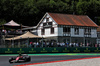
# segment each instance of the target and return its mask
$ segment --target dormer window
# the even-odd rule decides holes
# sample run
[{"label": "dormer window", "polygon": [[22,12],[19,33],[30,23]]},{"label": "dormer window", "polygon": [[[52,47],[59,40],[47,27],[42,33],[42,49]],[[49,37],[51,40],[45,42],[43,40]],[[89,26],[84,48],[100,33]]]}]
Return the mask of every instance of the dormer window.
[{"label": "dormer window", "polygon": [[52,26],[52,22],[50,22],[47,24]]},{"label": "dormer window", "polygon": [[46,22],[49,22],[49,18],[46,18]]},{"label": "dormer window", "polygon": [[48,28],[52,27],[52,22],[46,22],[48,23],[43,23],[43,27]]}]

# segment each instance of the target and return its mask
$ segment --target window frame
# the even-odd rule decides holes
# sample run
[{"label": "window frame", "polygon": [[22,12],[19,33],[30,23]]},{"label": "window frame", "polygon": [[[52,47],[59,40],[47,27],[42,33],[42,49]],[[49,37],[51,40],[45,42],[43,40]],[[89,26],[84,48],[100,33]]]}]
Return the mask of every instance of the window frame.
[{"label": "window frame", "polygon": [[79,28],[74,28],[74,33],[75,35],[79,35]]},{"label": "window frame", "polygon": [[41,29],[41,35],[45,35],[45,29]]},{"label": "window frame", "polygon": [[50,34],[54,34],[54,27],[52,27],[50,32],[52,33]]},{"label": "window frame", "polygon": [[63,33],[66,33],[68,34],[72,31],[70,29],[72,28],[68,27],[63,27]]},{"label": "window frame", "polygon": [[46,22],[49,22],[49,18],[46,18]]},{"label": "window frame", "polygon": [[84,35],[91,35],[91,28],[84,28]]}]

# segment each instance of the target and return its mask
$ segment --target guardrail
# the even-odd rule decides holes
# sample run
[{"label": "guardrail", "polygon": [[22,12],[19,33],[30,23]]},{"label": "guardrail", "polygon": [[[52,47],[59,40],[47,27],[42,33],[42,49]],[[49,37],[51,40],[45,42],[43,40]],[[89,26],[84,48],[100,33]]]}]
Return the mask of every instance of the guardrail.
[{"label": "guardrail", "polygon": [[14,54],[19,53],[31,53],[29,54],[33,53],[31,54],[36,53],[85,53],[96,52],[100,52],[100,47],[67,47],[69,48],[63,47],[55,47],[51,48],[0,48],[0,54],[7,54],[5,53],[9,54],[13,54],[14,52]]}]

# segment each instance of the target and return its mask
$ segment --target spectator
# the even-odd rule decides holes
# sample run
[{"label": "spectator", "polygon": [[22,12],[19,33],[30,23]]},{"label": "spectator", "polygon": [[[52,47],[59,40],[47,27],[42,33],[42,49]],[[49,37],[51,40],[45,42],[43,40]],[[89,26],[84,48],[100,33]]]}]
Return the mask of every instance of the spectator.
[{"label": "spectator", "polygon": [[29,46],[32,47],[32,41],[31,41]]},{"label": "spectator", "polygon": [[99,46],[100,48],[100,43]]},{"label": "spectator", "polygon": [[72,45],[72,43],[70,43],[69,46],[70,48]]},{"label": "spectator", "polygon": [[60,47],[62,47],[62,43],[60,43]]},{"label": "spectator", "polygon": [[76,45],[76,43],[73,43],[73,47],[77,46]]},{"label": "spectator", "polygon": [[36,42],[33,43],[33,44],[36,49]]},{"label": "spectator", "polygon": [[82,47],[85,47],[85,44],[83,44]]},{"label": "spectator", "polygon": [[63,48],[65,45],[64,41],[62,44]]},{"label": "spectator", "polygon": [[7,36],[7,31],[5,30],[4,31],[4,32]]},{"label": "spectator", "polygon": [[19,33],[22,34],[22,30],[20,30]]},{"label": "spectator", "polygon": [[56,47],[57,45],[57,43],[55,41],[53,44],[53,47]]},{"label": "spectator", "polygon": [[52,48],[54,44],[54,43],[52,41],[51,46]]},{"label": "spectator", "polygon": [[43,47],[46,47],[46,42],[44,40],[43,45]]},{"label": "spectator", "polygon": [[8,30],[8,34],[12,31]]},{"label": "spectator", "polygon": [[95,44],[95,47],[97,47],[97,44]]},{"label": "spectator", "polygon": [[60,47],[60,43],[58,41],[57,43],[57,47]]},{"label": "spectator", "polygon": [[76,47],[79,47],[78,43],[76,43]]},{"label": "spectator", "polygon": [[66,46],[69,47],[69,43],[66,42]]},{"label": "spectator", "polygon": [[36,46],[37,47],[39,47],[39,43],[37,41]]},{"label": "spectator", "polygon": [[82,47],[82,43],[80,43],[80,47]]},{"label": "spectator", "polygon": [[5,30],[3,28],[2,32],[3,36],[5,34]]},{"label": "spectator", "polygon": [[89,43],[87,43],[87,48],[89,45]]},{"label": "spectator", "polygon": [[48,42],[46,42],[46,43],[46,44],[48,48],[50,43]]}]

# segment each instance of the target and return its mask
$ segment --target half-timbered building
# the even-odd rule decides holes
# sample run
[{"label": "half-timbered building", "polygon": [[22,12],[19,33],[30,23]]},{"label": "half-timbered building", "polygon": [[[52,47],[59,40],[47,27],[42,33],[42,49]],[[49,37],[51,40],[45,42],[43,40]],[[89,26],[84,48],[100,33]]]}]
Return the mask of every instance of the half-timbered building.
[{"label": "half-timbered building", "polygon": [[92,44],[96,43],[97,35],[97,27],[98,27],[88,16],[84,15],[73,15],[67,14],[51,13],[46,13],[40,21],[37,26],[37,30],[38,36],[44,37],[45,38],[49,40],[56,40],[58,42],[62,42],[75,43],[73,42],[78,43],[86,43],[84,44],[89,43],[94,43]]}]

